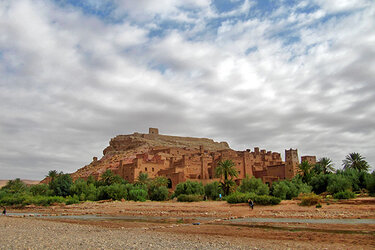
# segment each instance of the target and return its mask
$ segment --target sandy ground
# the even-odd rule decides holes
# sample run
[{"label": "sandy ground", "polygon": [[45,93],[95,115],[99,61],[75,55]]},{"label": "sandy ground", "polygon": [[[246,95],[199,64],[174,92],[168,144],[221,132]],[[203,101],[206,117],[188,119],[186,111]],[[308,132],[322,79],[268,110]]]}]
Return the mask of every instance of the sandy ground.
[{"label": "sandy ground", "polygon": [[[375,198],[361,198],[328,205],[324,203],[322,208],[298,206],[298,201],[284,201],[278,206],[257,206],[252,210],[245,204],[231,205],[221,201],[209,202],[181,203],[172,201],[164,202],[87,202],[76,205],[43,207],[36,207],[30,206],[22,210],[8,209],[8,212],[23,212],[56,215],[105,215],[147,217],[152,218],[166,218],[164,222],[128,220],[77,220],[62,216],[57,217],[39,218],[28,217],[22,218],[0,217],[0,249],[23,248],[41,248],[50,247],[52,243],[44,241],[44,234],[48,237],[54,237],[55,248],[100,248],[105,249],[122,248],[213,249],[283,249],[287,248],[298,249],[375,249],[375,224],[358,224],[354,225],[332,224],[284,223],[257,223],[251,222],[233,223],[229,218],[263,217],[268,218],[296,218],[375,219]],[[202,218],[200,225],[193,225],[192,218]],[[38,228],[49,228],[49,230],[38,230]],[[20,242],[15,245],[10,242]]]}]

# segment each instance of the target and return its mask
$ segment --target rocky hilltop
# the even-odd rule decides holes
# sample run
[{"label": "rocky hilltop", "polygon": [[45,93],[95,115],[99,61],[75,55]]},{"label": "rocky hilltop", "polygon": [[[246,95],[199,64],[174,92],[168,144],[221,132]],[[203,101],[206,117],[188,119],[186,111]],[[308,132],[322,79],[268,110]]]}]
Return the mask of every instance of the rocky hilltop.
[{"label": "rocky hilltop", "polygon": [[121,164],[131,163],[137,156],[137,154],[143,154],[155,149],[164,148],[181,148],[187,150],[196,150],[203,146],[204,149],[212,152],[230,149],[227,142],[215,142],[214,140],[205,138],[183,137],[176,136],[162,135],[159,134],[158,129],[150,128],[148,134],[136,133],[128,135],[119,135],[111,139],[108,147],[103,150],[103,157],[98,160],[96,156],[91,163],[78,170],[72,174],[72,179],[82,178],[86,178],[91,175],[95,177],[99,177],[104,172],[108,169],[114,170]]}]

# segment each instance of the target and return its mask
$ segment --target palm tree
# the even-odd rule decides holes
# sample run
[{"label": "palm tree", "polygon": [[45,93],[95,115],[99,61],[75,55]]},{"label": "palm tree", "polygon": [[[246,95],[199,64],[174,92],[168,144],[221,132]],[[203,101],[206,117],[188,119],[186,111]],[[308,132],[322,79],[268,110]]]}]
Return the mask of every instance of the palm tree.
[{"label": "palm tree", "polygon": [[308,163],[310,162],[306,161],[304,161],[299,165],[300,171],[301,169],[302,180],[305,183],[309,183],[313,175],[313,166]]},{"label": "palm tree", "polygon": [[148,173],[140,173],[138,177],[137,183],[140,184],[147,184],[149,181],[150,180],[148,176]]},{"label": "palm tree", "polygon": [[53,182],[58,175],[59,175],[57,170],[50,170],[48,173],[48,175],[46,177],[50,178],[50,181],[48,182]]},{"label": "palm tree", "polygon": [[364,159],[366,158],[360,155],[362,154],[354,152],[346,156],[345,160],[343,160],[343,164],[342,164],[344,169],[354,169],[360,171],[368,171],[370,167],[366,160]]},{"label": "palm tree", "polygon": [[[233,161],[231,160],[224,160],[226,161],[221,161],[219,162],[217,168],[216,166],[215,173],[216,177],[220,177],[221,179],[223,176],[223,181],[221,181],[221,185],[225,195],[228,195],[230,190],[230,187],[234,185],[233,177],[237,177],[238,176],[238,172],[237,171],[234,167],[235,165]],[[228,179],[229,175],[232,178]]]},{"label": "palm tree", "polygon": [[316,164],[321,171],[325,174],[332,172],[336,171],[335,170],[333,167],[333,164],[331,159],[327,157],[323,157],[321,158],[320,158],[317,164]]}]

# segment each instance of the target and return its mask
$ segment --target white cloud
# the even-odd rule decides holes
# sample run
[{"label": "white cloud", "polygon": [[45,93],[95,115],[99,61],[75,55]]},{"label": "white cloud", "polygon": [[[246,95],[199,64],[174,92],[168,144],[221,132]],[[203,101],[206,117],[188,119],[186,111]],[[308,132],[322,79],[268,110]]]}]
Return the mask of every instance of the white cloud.
[{"label": "white cloud", "polygon": [[[375,32],[372,25],[375,15],[374,6],[363,0],[354,6],[350,1],[334,4],[319,2],[323,7],[310,13],[302,13],[300,10],[314,3],[306,1],[290,9],[281,7],[268,16],[236,18],[256,6],[246,1],[239,8],[225,14],[216,13],[208,1],[115,1],[118,5],[116,22],[84,12],[71,6],[65,8],[48,1],[8,1],[0,6],[0,75],[0,110],[2,117],[0,124],[0,169],[6,178],[22,177],[41,178],[51,169],[56,168],[65,171],[73,171],[88,163],[93,155],[99,156],[111,137],[136,131],[144,132],[150,126],[159,127],[162,133],[192,136],[213,137],[216,141],[227,140],[236,150],[258,146],[277,151],[296,146],[302,153],[332,157],[339,167],[340,161],[348,152],[357,151],[365,155],[371,164],[375,165],[374,144],[375,107],[373,103],[375,71],[371,66],[375,64]],[[161,23],[170,21],[187,22],[191,26],[166,28]],[[327,15],[346,9],[347,15],[331,18]],[[159,36],[149,37],[149,31],[163,31]],[[288,42],[290,37],[296,37],[296,41]],[[99,3],[90,2],[94,9]]]}]

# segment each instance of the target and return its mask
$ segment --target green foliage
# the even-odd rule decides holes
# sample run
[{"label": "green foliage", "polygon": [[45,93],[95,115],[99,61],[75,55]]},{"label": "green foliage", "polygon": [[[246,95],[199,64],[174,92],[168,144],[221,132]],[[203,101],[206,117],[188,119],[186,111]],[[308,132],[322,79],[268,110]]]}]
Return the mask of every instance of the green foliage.
[{"label": "green foliage", "polygon": [[27,191],[27,187],[25,183],[23,182],[18,178],[14,179],[16,180],[9,180],[5,186],[1,189],[9,193],[13,193],[13,194],[17,193],[21,193]]},{"label": "green foliage", "polygon": [[38,195],[34,196],[25,193],[21,194],[22,193],[18,193],[16,194],[12,194],[0,195],[0,205],[7,206],[23,206],[32,204],[46,206],[50,205],[54,203],[63,203],[66,201],[63,197],[57,196],[42,196]]},{"label": "green foliage", "polygon": [[174,197],[178,197],[181,194],[191,195],[193,194],[200,195],[204,195],[204,189],[203,184],[198,182],[187,181],[182,183],[177,184],[176,188],[174,192]]},{"label": "green foliage", "polygon": [[113,184],[126,184],[126,181],[118,175],[115,175],[111,170],[108,169],[101,175],[101,179],[98,183],[97,181],[97,186],[109,186]]},{"label": "green foliage", "polygon": [[299,166],[300,169],[302,173],[301,178],[302,176],[302,181],[305,183],[310,183],[311,178],[313,177],[315,173],[314,174],[314,169],[312,165],[310,165],[307,161],[303,161]]},{"label": "green foliage", "polygon": [[168,196],[169,192],[167,187],[163,186],[151,186],[149,190],[149,196],[150,200],[157,201],[163,201],[168,199]]},{"label": "green foliage", "polygon": [[333,194],[347,190],[351,189],[352,186],[349,179],[344,176],[336,174],[337,175],[331,175],[329,178],[328,182],[327,191],[332,194]]},{"label": "green foliage", "polygon": [[208,184],[204,186],[205,196],[210,199],[215,200],[217,200],[219,198],[219,194],[224,192],[222,190],[219,182],[215,181],[216,182],[208,183]]},{"label": "green foliage", "polygon": [[320,174],[315,176],[311,178],[310,184],[312,187],[312,191],[318,194],[325,192],[326,192],[330,177],[334,175],[335,174],[322,174],[322,173]]},{"label": "green foliage", "polygon": [[349,154],[348,154],[344,160],[342,166],[343,164],[344,169],[354,169],[360,171],[368,171],[370,167],[369,165],[363,156],[359,153],[354,152]]},{"label": "green foliage", "polygon": [[316,208],[321,208],[322,206],[319,202],[316,206]]},{"label": "green foliage", "polygon": [[98,199],[101,200],[111,199],[116,200],[127,199],[128,195],[126,185],[116,183],[108,186],[100,186],[98,189]]},{"label": "green foliage", "polygon": [[72,184],[72,180],[70,175],[61,173],[61,174],[54,178],[54,180],[49,183],[49,188],[54,191],[53,192],[55,195],[60,196],[66,197],[67,196],[70,194],[70,188]]},{"label": "green foliage", "polygon": [[30,191],[34,196],[41,195],[48,195],[48,191],[49,189],[48,185],[44,184],[36,184],[38,185],[33,185],[30,187]]},{"label": "green foliage", "polygon": [[317,174],[327,174],[333,172],[334,172],[333,164],[331,159],[327,157],[323,157],[321,158],[320,158],[314,167],[314,172]]},{"label": "green foliage", "polygon": [[283,200],[287,199],[289,200],[295,197],[297,197],[302,193],[310,193],[312,189],[311,186],[308,185],[302,182],[301,179],[296,178],[290,181],[286,180],[273,183],[272,188],[272,195],[279,198]]},{"label": "green foliage", "polygon": [[66,203],[65,201],[66,205],[76,204],[79,203],[79,197],[76,195],[75,194],[72,198],[71,196],[66,197]]},{"label": "green foliage", "polygon": [[150,180],[149,176],[148,178],[148,173],[140,173],[138,177],[137,183],[142,184],[147,184]]},{"label": "green foliage", "polygon": [[181,194],[177,196],[177,201],[180,202],[194,202],[203,201],[203,195],[191,194]]},{"label": "green foliage", "polygon": [[242,180],[241,184],[239,187],[239,191],[243,193],[254,193],[258,195],[268,195],[269,193],[269,189],[268,185],[264,184],[261,179],[253,177],[249,178],[247,175],[246,178]]},{"label": "green foliage", "polygon": [[366,184],[366,187],[370,194],[371,195],[375,195],[375,170],[372,174],[367,176],[365,180]]},{"label": "green foliage", "polygon": [[129,200],[138,201],[146,201],[147,199],[147,195],[148,195],[146,190],[141,188],[135,188],[131,190],[130,189],[129,196]]},{"label": "green foliage", "polygon": [[[233,181],[233,177],[237,177],[238,173],[236,169],[235,170],[235,165],[233,161],[231,160],[226,160],[224,161],[220,161],[217,166],[215,170],[215,176],[217,177],[224,178],[221,182],[221,186],[223,190],[225,195],[228,195],[230,192],[232,187],[235,186],[235,182]],[[227,178],[230,177],[230,179]]]},{"label": "green foliage", "polygon": [[333,197],[333,198],[338,199],[350,199],[355,197],[355,195],[352,191],[348,190],[344,190],[346,191],[342,191],[334,194]]},{"label": "green foliage", "polygon": [[320,196],[313,193],[309,193],[311,194],[305,194],[299,198],[301,198],[301,203],[298,205],[305,206],[310,206],[315,205],[320,203]]},{"label": "green foliage", "polygon": [[93,183],[89,183],[82,179],[77,179],[71,187],[70,190],[70,194],[74,196],[75,195],[77,195],[81,201],[87,200],[91,200],[93,201],[97,199],[97,189]]},{"label": "green foliage", "polygon": [[235,203],[247,203],[249,199],[253,200],[254,203],[259,205],[276,205],[280,203],[281,202],[280,198],[267,195],[257,195],[254,193],[247,193],[235,192],[226,197],[227,202],[232,204]]}]

